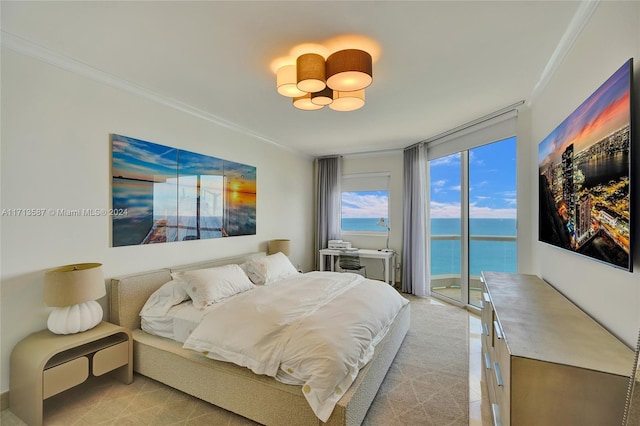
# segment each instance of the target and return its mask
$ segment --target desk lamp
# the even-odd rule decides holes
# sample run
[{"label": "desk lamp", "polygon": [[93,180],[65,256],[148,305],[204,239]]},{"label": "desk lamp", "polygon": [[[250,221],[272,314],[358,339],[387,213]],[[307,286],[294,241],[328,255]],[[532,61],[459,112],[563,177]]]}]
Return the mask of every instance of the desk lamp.
[{"label": "desk lamp", "polygon": [[384,217],[381,217],[378,223],[377,222],[377,226],[385,227],[387,231],[386,247],[384,251],[389,251],[389,235],[390,227],[389,227],[387,222],[386,222]]}]

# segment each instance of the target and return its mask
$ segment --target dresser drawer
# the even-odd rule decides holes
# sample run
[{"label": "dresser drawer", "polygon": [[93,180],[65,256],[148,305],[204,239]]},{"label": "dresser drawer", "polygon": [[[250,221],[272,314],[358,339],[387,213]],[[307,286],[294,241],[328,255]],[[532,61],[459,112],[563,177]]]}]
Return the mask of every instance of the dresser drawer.
[{"label": "dresser drawer", "polygon": [[502,336],[500,324],[493,325],[497,332],[495,338],[493,371],[495,380],[495,389],[496,401],[500,408],[502,426],[510,425],[511,386],[511,355],[508,350],[507,344]]},{"label": "dresser drawer", "polygon": [[93,359],[93,363],[92,372],[94,376],[99,376],[104,374],[117,368],[128,364],[129,360],[129,341],[125,341],[95,352]]},{"label": "dresser drawer", "polygon": [[64,391],[84,382],[88,378],[89,372],[89,360],[86,355],[55,366],[47,369],[43,371],[43,400]]}]

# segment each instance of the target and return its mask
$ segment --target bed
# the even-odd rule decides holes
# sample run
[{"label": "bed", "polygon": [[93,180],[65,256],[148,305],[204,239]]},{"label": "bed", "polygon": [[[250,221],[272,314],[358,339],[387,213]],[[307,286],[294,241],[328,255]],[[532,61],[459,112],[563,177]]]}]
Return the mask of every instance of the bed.
[{"label": "bed", "polygon": [[109,287],[110,321],[130,329],[134,339],[134,371],[218,406],[265,425],[360,425],[409,328],[410,322],[410,304],[403,306],[383,338],[375,347],[372,359],[360,370],[352,385],[345,391],[326,421],[322,422],[316,415],[303,395],[302,386],[285,384],[271,377],[253,373],[250,369],[227,362],[210,359],[195,351],[184,349],[182,343],[147,333],[141,329],[140,311],[153,293],[173,278],[172,274],[226,265],[243,264],[249,260],[264,257],[266,253],[258,252],[243,255],[132,274],[111,279]]}]

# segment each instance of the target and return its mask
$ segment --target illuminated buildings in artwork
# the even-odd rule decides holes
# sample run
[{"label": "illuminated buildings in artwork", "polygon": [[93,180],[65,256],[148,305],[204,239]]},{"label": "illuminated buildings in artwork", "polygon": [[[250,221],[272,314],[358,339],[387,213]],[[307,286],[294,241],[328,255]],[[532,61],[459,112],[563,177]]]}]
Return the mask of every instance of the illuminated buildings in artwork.
[{"label": "illuminated buildings in artwork", "polygon": [[585,193],[580,198],[577,212],[576,217],[576,234],[578,238],[578,241],[582,241],[589,236],[591,227],[591,213],[592,205],[591,198],[589,194]]},{"label": "illuminated buildings in artwork", "polygon": [[568,217],[573,217],[575,210],[575,196],[573,183],[574,169],[574,164],[573,160],[574,154],[573,144],[570,144],[562,154],[562,183],[563,197],[567,209]]}]

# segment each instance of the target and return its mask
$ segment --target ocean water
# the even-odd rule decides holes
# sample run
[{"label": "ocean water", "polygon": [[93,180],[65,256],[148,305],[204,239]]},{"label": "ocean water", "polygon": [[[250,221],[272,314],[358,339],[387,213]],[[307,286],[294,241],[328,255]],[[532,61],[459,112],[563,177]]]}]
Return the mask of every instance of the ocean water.
[{"label": "ocean water", "polygon": [[[470,275],[480,275],[480,271],[516,272],[516,219],[470,219],[469,226],[471,237],[469,250],[470,258]],[[442,218],[444,219],[431,219],[431,235],[437,237],[431,241],[430,251],[431,259],[431,275],[460,274],[460,266],[461,248],[460,235],[461,223],[460,219]],[[364,231],[385,232],[385,228],[377,225],[379,218],[342,218],[342,231]],[[483,240],[480,236],[489,236],[514,237],[513,241],[491,241]],[[438,239],[437,236],[448,236],[443,239]],[[388,223],[386,217],[384,222]]]}]

